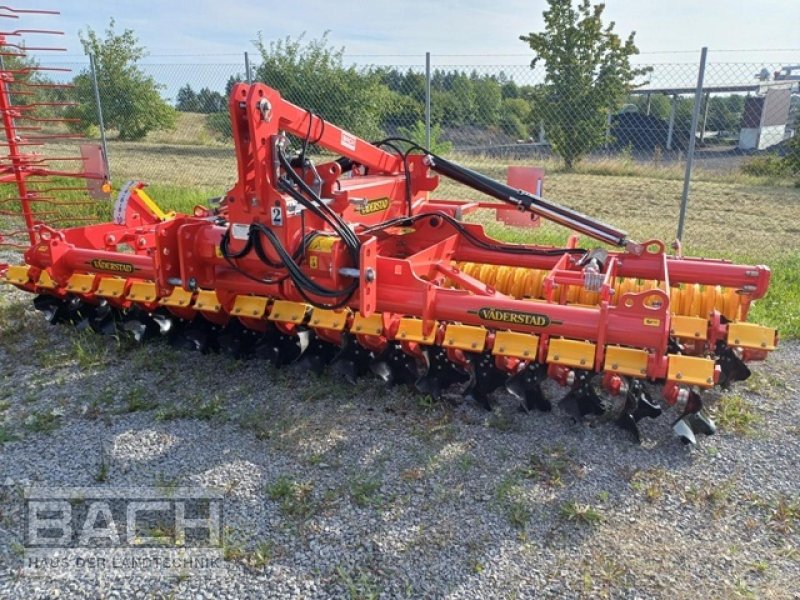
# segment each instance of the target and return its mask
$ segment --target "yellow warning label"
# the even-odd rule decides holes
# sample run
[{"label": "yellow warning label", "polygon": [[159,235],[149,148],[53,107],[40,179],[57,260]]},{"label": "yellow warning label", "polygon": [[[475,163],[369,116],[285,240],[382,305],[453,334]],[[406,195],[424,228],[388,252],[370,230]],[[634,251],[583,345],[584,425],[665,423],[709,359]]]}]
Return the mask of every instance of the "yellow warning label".
[{"label": "yellow warning label", "polygon": [[658,327],[661,323],[662,322],[658,319],[649,318],[645,318],[643,321],[644,325],[649,326]]}]

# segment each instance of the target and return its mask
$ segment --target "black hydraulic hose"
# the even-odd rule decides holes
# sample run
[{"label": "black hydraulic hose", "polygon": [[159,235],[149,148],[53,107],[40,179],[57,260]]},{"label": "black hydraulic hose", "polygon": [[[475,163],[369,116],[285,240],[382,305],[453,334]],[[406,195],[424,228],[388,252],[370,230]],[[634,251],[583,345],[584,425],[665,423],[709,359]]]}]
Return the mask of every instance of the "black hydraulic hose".
[{"label": "black hydraulic hose", "polygon": [[573,210],[549,201],[537,195],[503,184],[475,171],[437,156],[429,155],[429,166],[436,172],[504,202],[514,204],[523,209],[529,211],[600,241],[617,246],[624,247],[628,244],[628,236],[626,232]]},{"label": "black hydraulic hose", "polygon": [[584,234],[602,242],[621,247],[626,247],[631,243],[626,232],[583,214],[547,200],[537,195],[513,188],[470,169],[441,157],[411,140],[401,137],[388,137],[383,142],[399,141],[409,145],[409,151],[418,150],[427,156],[427,161],[431,169],[451,179],[504,202],[518,206],[522,210],[530,211],[547,219]]}]

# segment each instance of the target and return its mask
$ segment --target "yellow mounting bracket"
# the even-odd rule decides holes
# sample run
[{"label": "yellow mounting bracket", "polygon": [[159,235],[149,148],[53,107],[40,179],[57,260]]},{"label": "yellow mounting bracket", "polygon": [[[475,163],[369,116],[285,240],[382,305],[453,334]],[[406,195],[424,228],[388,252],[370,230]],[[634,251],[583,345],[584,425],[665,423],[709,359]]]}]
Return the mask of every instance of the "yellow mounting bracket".
[{"label": "yellow mounting bracket", "polygon": [[328,310],[317,308],[313,308],[309,324],[315,327],[339,331],[343,331],[347,323],[348,317],[350,313],[350,309],[338,310]]},{"label": "yellow mounting bracket", "polygon": [[180,287],[175,287],[169,296],[161,298],[159,302],[161,305],[173,307],[181,307],[179,308],[188,307],[191,303],[192,297],[193,295],[191,291],[187,291]]},{"label": "yellow mounting bracket", "polygon": [[69,291],[79,293],[89,293],[93,289],[96,276],[92,274],[84,274],[76,273],[71,275],[67,282],[66,289]]},{"label": "yellow mounting bracket", "polygon": [[582,369],[593,369],[596,345],[592,343],[580,341],[557,338],[558,339],[551,339],[548,348],[547,362]]},{"label": "yellow mounting bracket", "polygon": [[616,346],[606,346],[604,369],[606,371],[634,377],[644,377],[647,371],[648,354],[646,350]]},{"label": "yellow mounting bracket", "polygon": [[287,322],[297,324],[303,323],[307,314],[311,308],[310,304],[281,300],[276,300],[273,304],[268,319],[272,321]]},{"label": "yellow mounting bracket", "polygon": [[771,350],[775,349],[776,330],[771,328],[766,327],[751,323],[738,322],[728,324],[727,339],[728,345],[752,349]]},{"label": "yellow mounting bracket", "polygon": [[29,277],[30,265],[9,265],[5,276],[4,281],[8,283],[22,285],[29,283]]},{"label": "yellow mounting bracket", "polygon": [[101,277],[96,294],[98,296],[110,298],[120,298],[123,296],[127,280],[123,278],[109,277]]},{"label": "yellow mounting bracket", "polygon": [[57,283],[53,280],[46,269],[43,269],[40,273],[38,280],[36,284],[39,287],[49,289],[54,289],[57,287]]},{"label": "yellow mounting bracket", "polygon": [[448,324],[445,329],[445,333],[442,345],[449,348],[454,348],[467,351],[482,352],[485,345],[487,331],[484,327],[453,324]]},{"label": "yellow mounting bracket", "polygon": [[714,384],[715,361],[707,358],[681,355],[668,355],[668,370],[667,379],[679,383],[683,383],[689,385],[696,385],[702,387],[712,387]]},{"label": "yellow mounting bracket", "polygon": [[137,302],[155,302],[157,299],[156,282],[149,281],[133,282],[127,294],[127,299]]},{"label": "yellow mounting bracket", "polygon": [[269,298],[260,296],[238,295],[235,300],[231,314],[242,317],[257,318],[262,318],[265,314]]},{"label": "yellow mounting bracket", "polygon": [[707,338],[708,323],[706,319],[701,317],[678,315],[671,315],[670,326],[670,331],[671,335],[681,338],[685,338],[703,340]]},{"label": "yellow mounting bracket", "polygon": [[492,351],[494,355],[506,356],[529,360],[536,360],[539,339],[538,335],[507,331],[499,331],[495,333],[494,344]]},{"label": "yellow mounting bracket", "polygon": [[194,306],[196,310],[207,312],[217,313],[221,311],[222,307],[215,290],[199,290],[196,296]]},{"label": "yellow mounting bracket", "polygon": [[355,334],[374,335],[382,335],[383,329],[382,315],[380,313],[376,313],[368,317],[361,316],[357,311],[354,316],[352,325],[350,331]]},{"label": "yellow mounting bracket", "polygon": [[423,328],[423,320],[415,318],[400,318],[396,339],[403,341],[416,342],[421,344],[430,345],[435,342],[437,328],[434,327],[428,335],[424,335]]}]

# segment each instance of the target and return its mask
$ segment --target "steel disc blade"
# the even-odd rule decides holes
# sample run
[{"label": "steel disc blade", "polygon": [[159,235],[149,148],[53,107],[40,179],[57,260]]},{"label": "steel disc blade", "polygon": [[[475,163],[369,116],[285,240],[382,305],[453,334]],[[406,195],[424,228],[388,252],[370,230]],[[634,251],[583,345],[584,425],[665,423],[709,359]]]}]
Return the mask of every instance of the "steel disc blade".
[{"label": "steel disc blade", "polygon": [[469,354],[470,366],[470,382],[463,394],[468,399],[475,402],[484,409],[489,411],[492,409],[490,396],[498,387],[502,386],[507,378],[507,374],[496,367],[493,356],[489,354]]},{"label": "steel disc blade", "polygon": [[445,351],[437,347],[431,347],[426,350],[428,362],[428,370],[415,383],[415,387],[419,393],[430,396],[436,400],[441,396],[441,392],[456,383],[461,383],[469,380],[469,374],[449,360]]},{"label": "steel disc blade", "polygon": [[377,376],[384,380],[387,384],[394,385],[413,385],[419,377],[420,369],[416,359],[403,351],[399,345],[394,343],[389,345],[384,353],[376,357],[370,366],[370,370]]},{"label": "steel disc blade", "polygon": [[540,365],[531,363],[527,365],[517,373],[508,378],[505,384],[507,391],[516,397],[521,401],[521,407],[524,411],[529,412],[535,409],[546,412],[552,410],[552,405],[549,400],[545,397],[541,387],[541,383],[547,376],[547,370],[545,365]]},{"label": "steel disc blade", "polygon": [[361,345],[350,335],[344,334],[342,338],[343,344],[336,356],[332,360],[329,367],[333,374],[338,374],[351,383],[355,383],[358,378],[368,372],[371,364],[374,358],[374,354],[369,350]]},{"label": "steel disc blade", "polygon": [[559,402],[559,407],[580,422],[588,414],[600,415],[604,414],[605,410],[592,384],[592,374],[584,371],[577,371],[575,374],[575,381],[570,391]]},{"label": "steel disc blade", "polygon": [[67,321],[67,309],[64,301],[49,295],[43,294],[35,297],[33,301],[34,308],[42,313],[46,320],[51,324],[58,324]]},{"label": "steel disc blade", "polygon": [[305,350],[296,363],[299,368],[311,371],[320,375],[342,349],[340,347],[318,337],[313,331],[309,331]]}]

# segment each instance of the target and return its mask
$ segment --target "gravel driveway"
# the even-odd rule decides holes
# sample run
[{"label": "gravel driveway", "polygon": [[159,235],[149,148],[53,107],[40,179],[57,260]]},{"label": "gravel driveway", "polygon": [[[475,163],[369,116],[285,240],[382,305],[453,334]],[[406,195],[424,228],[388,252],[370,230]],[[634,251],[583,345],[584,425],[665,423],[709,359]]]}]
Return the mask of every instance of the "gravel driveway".
[{"label": "gravel driveway", "polygon": [[[800,597],[800,416],[796,407],[800,385],[800,344],[787,340],[749,380],[714,403],[720,432],[692,447],[683,447],[669,429],[670,418],[643,422],[645,444],[637,446],[611,425],[572,425],[562,413],[520,415],[511,396],[500,397],[495,413],[487,414],[454,394],[447,403],[428,404],[401,388],[388,389],[370,378],[353,387],[329,377],[316,377],[291,368],[276,372],[260,362],[178,352],[161,342],[140,347],[45,324],[22,293],[5,288],[0,296],[0,484],[0,598],[331,598],[448,598],[611,597],[618,598]],[[215,579],[177,576],[157,579],[81,577],[59,580],[20,575],[20,489],[29,484],[76,486],[205,486],[225,495],[225,573]]]}]

